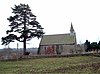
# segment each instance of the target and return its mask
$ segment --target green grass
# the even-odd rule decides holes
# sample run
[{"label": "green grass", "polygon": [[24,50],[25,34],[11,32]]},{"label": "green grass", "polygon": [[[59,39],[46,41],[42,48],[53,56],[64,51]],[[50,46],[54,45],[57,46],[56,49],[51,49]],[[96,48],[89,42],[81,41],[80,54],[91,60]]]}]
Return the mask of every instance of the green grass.
[{"label": "green grass", "polygon": [[86,56],[78,56],[74,57],[68,57],[52,58],[45,58],[35,59],[31,59],[16,61],[0,61],[0,74],[100,74],[100,57]]}]

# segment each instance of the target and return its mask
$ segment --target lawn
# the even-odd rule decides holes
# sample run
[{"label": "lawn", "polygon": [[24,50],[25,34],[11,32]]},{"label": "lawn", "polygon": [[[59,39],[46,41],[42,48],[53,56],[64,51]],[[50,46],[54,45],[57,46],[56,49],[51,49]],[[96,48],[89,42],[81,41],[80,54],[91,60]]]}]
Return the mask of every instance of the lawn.
[{"label": "lawn", "polygon": [[0,74],[100,74],[100,57],[88,56],[77,56],[73,57],[63,57],[57,58],[59,57],[55,58],[48,58],[32,59],[26,59],[18,61],[0,61]]}]

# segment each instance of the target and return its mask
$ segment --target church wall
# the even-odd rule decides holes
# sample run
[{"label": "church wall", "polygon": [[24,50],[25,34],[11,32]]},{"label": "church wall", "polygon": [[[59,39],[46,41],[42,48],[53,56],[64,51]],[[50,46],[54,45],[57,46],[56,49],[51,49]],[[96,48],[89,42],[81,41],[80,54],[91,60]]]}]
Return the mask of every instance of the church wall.
[{"label": "church wall", "polygon": [[[60,53],[61,51],[61,55],[64,55],[76,53],[75,49],[76,51],[76,49],[75,45],[48,45],[44,46],[40,46],[40,54],[43,55],[56,55]],[[58,53],[57,51],[58,49]]]},{"label": "church wall", "polygon": [[40,46],[40,54],[43,55],[55,55],[56,53],[56,46],[52,45],[48,45],[44,46]]},{"label": "church wall", "polygon": [[63,50],[62,55],[73,54],[77,52],[75,51],[76,49],[75,45],[63,45]]}]

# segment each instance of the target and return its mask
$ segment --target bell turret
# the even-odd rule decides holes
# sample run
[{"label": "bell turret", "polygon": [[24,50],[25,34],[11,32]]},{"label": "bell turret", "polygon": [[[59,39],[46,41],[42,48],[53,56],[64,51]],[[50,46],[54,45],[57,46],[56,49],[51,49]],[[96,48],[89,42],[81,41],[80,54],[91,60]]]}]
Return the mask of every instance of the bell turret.
[{"label": "bell turret", "polygon": [[75,35],[75,33],[72,23],[71,24],[70,31],[70,35]]}]

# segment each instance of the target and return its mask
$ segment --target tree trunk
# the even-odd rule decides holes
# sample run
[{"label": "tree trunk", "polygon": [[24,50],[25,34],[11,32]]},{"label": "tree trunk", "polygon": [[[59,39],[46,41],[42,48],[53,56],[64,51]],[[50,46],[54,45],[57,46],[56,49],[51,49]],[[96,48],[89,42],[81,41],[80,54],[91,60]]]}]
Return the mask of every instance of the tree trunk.
[{"label": "tree trunk", "polygon": [[26,14],[24,14],[24,19],[23,17],[24,21],[24,37],[23,46],[24,50],[23,48],[23,53],[25,56],[26,50]]},{"label": "tree trunk", "polygon": [[25,55],[26,51],[26,37],[24,37],[23,48],[24,48],[23,51],[23,55]]},{"label": "tree trunk", "polygon": [[97,48],[97,52],[98,54],[98,50]]}]

